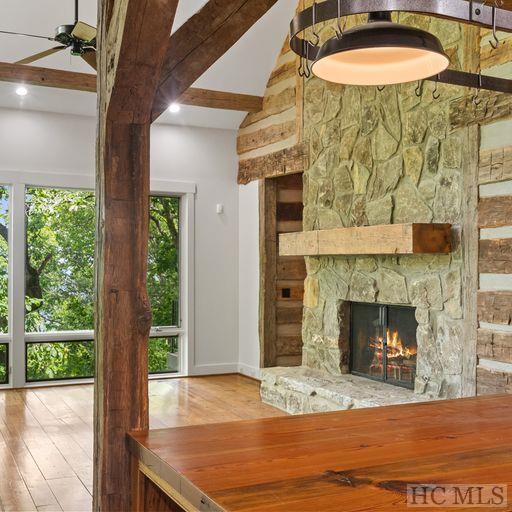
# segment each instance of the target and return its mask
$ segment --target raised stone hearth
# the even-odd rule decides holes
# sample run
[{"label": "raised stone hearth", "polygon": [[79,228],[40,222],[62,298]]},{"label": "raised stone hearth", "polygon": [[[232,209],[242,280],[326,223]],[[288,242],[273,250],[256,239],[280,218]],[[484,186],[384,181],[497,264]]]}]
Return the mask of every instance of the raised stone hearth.
[{"label": "raised stone hearth", "polygon": [[425,395],[419,395],[410,390],[348,374],[340,375],[331,375],[323,371],[302,367],[295,367],[285,368],[279,367],[262,370],[261,398],[264,402],[292,414],[299,414],[353,409],[428,401],[429,397]]}]

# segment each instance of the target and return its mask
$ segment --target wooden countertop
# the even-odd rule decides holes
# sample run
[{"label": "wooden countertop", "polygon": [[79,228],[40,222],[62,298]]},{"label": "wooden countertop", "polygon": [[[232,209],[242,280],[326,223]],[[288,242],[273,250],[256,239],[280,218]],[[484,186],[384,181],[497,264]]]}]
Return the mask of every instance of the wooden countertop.
[{"label": "wooden countertop", "polygon": [[508,484],[511,505],[505,510],[512,510],[512,396],[507,395],[415,404],[310,415],[284,417],[167,429],[130,434],[130,447],[145,466],[200,510],[212,510],[264,512],[317,512],[410,510],[406,504],[406,487],[408,483]]}]

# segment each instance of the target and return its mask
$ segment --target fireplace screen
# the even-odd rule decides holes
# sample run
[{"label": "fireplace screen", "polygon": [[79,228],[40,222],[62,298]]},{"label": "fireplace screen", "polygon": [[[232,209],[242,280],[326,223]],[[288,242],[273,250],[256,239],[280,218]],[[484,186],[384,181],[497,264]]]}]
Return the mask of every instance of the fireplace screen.
[{"label": "fireplace screen", "polygon": [[418,326],[415,316],[414,308],[398,306],[352,303],[351,308],[351,369],[352,373],[366,377],[413,389],[415,379],[417,352],[416,331]]}]

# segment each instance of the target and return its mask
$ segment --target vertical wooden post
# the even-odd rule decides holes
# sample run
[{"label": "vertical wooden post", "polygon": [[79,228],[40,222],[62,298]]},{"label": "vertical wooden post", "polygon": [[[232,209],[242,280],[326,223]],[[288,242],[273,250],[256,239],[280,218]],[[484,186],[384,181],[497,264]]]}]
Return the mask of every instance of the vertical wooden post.
[{"label": "vertical wooden post", "polygon": [[104,151],[99,153],[97,184],[97,219],[99,227],[97,244],[97,286],[96,345],[95,428],[97,432],[95,450],[95,510],[130,510],[130,484],[129,459],[125,437],[127,431],[149,428],[147,371],[148,365],[147,346],[151,320],[151,311],[146,289],[149,207],[149,124],[136,125],[107,122],[102,133]]},{"label": "vertical wooden post", "polygon": [[132,511],[130,461],[126,437],[128,431],[149,429],[148,398],[148,340],[151,323],[151,312],[146,285],[149,219],[150,167],[149,151],[151,112],[167,46],[163,42],[169,38],[178,0],[99,0],[99,9],[97,182],[96,187],[97,215],[95,343],[96,351],[94,466],[94,498],[93,507],[95,511]]}]

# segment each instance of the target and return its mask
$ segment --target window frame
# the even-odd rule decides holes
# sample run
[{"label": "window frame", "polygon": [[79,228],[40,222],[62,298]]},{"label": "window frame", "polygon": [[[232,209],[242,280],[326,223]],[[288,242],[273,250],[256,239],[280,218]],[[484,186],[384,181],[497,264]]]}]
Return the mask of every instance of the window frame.
[{"label": "window frame", "polygon": [[[18,388],[93,382],[93,378],[79,378],[26,382],[26,342],[77,341],[94,339],[94,330],[33,333],[25,332],[24,310],[25,306],[25,201],[26,189],[30,187],[40,187],[73,190],[95,191],[95,179],[94,175],[49,173],[17,171],[0,171],[0,185],[9,187],[9,242],[8,309],[9,330],[7,334],[0,334],[0,343],[8,343],[9,369],[9,383],[0,385],[0,389],[9,388]],[[195,201],[196,187],[195,183],[169,180],[151,180],[150,184],[151,196],[175,196],[180,198],[179,235],[179,277],[180,289],[179,306],[180,322],[179,326],[155,326],[151,328],[150,337],[162,337],[175,336],[179,337],[178,352],[180,369],[178,373],[148,374],[150,379],[174,378],[188,375],[191,368],[194,351],[194,293]]]}]

